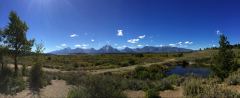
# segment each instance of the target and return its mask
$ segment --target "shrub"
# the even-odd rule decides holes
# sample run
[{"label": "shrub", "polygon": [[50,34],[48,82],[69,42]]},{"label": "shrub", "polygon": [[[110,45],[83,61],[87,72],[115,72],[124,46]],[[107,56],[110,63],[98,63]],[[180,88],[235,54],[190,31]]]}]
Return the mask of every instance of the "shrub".
[{"label": "shrub", "polygon": [[186,84],[185,82],[183,89],[184,89],[184,94],[191,97],[198,96],[198,95],[203,93],[204,89],[202,83],[203,82],[197,79],[192,79],[187,81],[186,80]]},{"label": "shrub", "polygon": [[198,79],[191,79],[187,81],[184,86],[184,94],[186,97],[195,98],[239,98],[240,96],[240,95],[225,88],[225,89],[218,85],[214,83],[204,83],[202,80]]},{"label": "shrub", "polygon": [[151,84],[145,81],[133,79],[122,79],[121,83],[121,87],[124,89],[135,90],[145,90],[151,87]]},{"label": "shrub", "polygon": [[178,75],[174,74],[172,75],[171,75],[163,79],[163,80],[167,81],[171,84],[173,85],[180,86],[180,85],[184,80],[184,78]]},{"label": "shrub", "polygon": [[135,65],[136,63],[136,61],[132,59],[131,59],[127,62],[131,65]]},{"label": "shrub", "polygon": [[229,77],[225,79],[226,83],[230,85],[235,85],[240,84],[240,70],[237,71],[232,73],[228,76]]},{"label": "shrub", "polygon": [[126,61],[122,62],[118,65],[120,65],[120,67],[125,67],[131,65],[127,62]]},{"label": "shrub", "polygon": [[87,93],[85,88],[81,87],[76,87],[72,89],[68,92],[68,94],[67,98],[91,98],[89,94],[90,93]]},{"label": "shrub", "polygon": [[28,71],[25,64],[24,66],[23,64],[22,71],[22,75],[25,76],[27,75]]},{"label": "shrub", "polygon": [[43,74],[42,65],[39,63],[35,63],[37,64],[33,65],[30,71],[30,75],[29,79],[30,85],[30,89],[35,92],[39,92],[41,90],[39,89],[43,87],[45,83],[44,84],[45,81],[43,79]]},{"label": "shrub", "polygon": [[157,91],[154,89],[149,89],[146,91],[146,95],[145,98],[159,98],[159,96],[158,93],[159,95],[158,91]]},{"label": "shrub", "polygon": [[140,66],[136,67],[134,72],[133,73],[133,77],[139,79],[144,80],[148,79],[152,80],[156,80],[161,79],[166,76],[165,73],[167,70],[167,68],[166,67],[161,65],[154,64],[149,67],[144,67]]},{"label": "shrub", "polygon": [[22,77],[17,75],[18,76],[14,75],[14,72],[9,68],[8,67],[4,67],[4,68],[0,70],[0,93],[9,94],[16,94],[16,93],[21,91],[25,89],[25,82]]},{"label": "shrub", "polygon": [[170,90],[174,89],[173,88],[173,87],[170,82],[169,82],[165,80],[161,80],[160,82],[155,83],[155,87],[154,88],[159,91]]},{"label": "shrub", "polygon": [[[81,95],[87,95],[88,97],[86,98],[121,98],[125,98],[125,96],[122,92],[122,91],[119,86],[120,86],[118,82],[110,77],[104,76],[87,76],[89,77],[84,77],[81,83],[79,83],[80,85],[84,87],[83,91],[78,90],[77,92],[84,93]],[[72,92],[67,96],[70,98],[74,98],[76,97],[71,97],[69,96],[76,95],[80,95],[80,94]],[[81,96],[77,96],[78,98],[82,98],[82,97]],[[85,98],[87,97],[85,96],[83,98]]]}]

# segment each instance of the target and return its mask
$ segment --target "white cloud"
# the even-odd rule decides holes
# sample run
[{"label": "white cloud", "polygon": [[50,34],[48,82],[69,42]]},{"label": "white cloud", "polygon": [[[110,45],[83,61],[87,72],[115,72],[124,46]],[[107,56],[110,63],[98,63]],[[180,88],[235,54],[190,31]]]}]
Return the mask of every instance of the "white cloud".
[{"label": "white cloud", "polygon": [[219,29],[218,31],[217,29],[216,34],[218,35],[222,35],[222,34]]},{"label": "white cloud", "polygon": [[181,46],[183,42],[178,42],[177,44]]},{"label": "white cloud", "polygon": [[138,42],[140,40],[138,39],[131,39],[126,42],[128,42],[133,44]]},{"label": "white cloud", "polygon": [[77,37],[79,35],[75,34],[73,34],[69,36],[71,37],[74,38],[72,37]]},{"label": "white cloud", "polygon": [[143,36],[138,36],[138,38],[133,39],[129,39],[127,42],[134,44],[139,42],[141,38],[142,39],[143,39],[147,36],[145,35],[141,35]]},{"label": "white cloud", "polygon": [[117,36],[123,36],[123,30],[117,30]]},{"label": "white cloud", "polygon": [[77,48],[81,48],[85,49],[90,45],[86,44],[76,44],[75,47]]},{"label": "white cloud", "polygon": [[63,44],[56,46],[56,48],[60,48],[60,49],[68,47],[67,46],[67,44],[63,43]]},{"label": "white cloud", "polygon": [[68,45],[64,44],[61,44],[62,47],[66,47]]},{"label": "white cloud", "polygon": [[140,39],[142,39],[146,37],[146,35],[143,35],[141,36],[137,37]]},{"label": "white cloud", "polygon": [[138,47],[142,47],[144,45],[139,45],[141,44],[137,45]]},{"label": "white cloud", "polygon": [[116,47],[119,49],[122,49],[128,47],[125,45],[121,46]]},{"label": "white cloud", "polygon": [[169,46],[174,47],[177,45],[175,44],[169,44]]},{"label": "white cloud", "polygon": [[94,42],[96,40],[92,39],[91,38],[91,42]]},{"label": "white cloud", "polygon": [[189,45],[193,44],[193,42],[189,41],[187,41],[184,43]]}]

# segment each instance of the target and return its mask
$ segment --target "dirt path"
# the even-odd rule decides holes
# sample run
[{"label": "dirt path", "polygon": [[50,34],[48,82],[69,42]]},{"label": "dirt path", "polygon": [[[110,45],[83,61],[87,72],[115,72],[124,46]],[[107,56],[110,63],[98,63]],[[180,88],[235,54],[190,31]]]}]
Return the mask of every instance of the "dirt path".
[{"label": "dirt path", "polygon": [[129,98],[145,98],[145,92],[140,90],[141,91],[137,91],[127,90],[122,93],[127,94],[125,95]]},{"label": "dirt path", "polygon": [[[66,98],[69,90],[70,90],[71,86],[67,85],[65,81],[63,80],[52,80],[51,82],[52,84],[45,87],[40,90],[40,97],[43,98]],[[0,98],[38,98],[38,96],[36,95],[32,95],[31,91],[29,90],[22,90],[24,91],[20,92],[13,96],[7,95],[0,95]]]},{"label": "dirt path", "polygon": [[[57,69],[55,69],[43,67],[43,70],[49,72],[61,72],[61,70]],[[11,68],[14,68],[14,64],[8,64],[7,66]],[[24,66],[22,65],[18,65],[18,68],[22,68]],[[27,66],[27,69],[30,70],[31,68],[31,66]]]},{"label": "dirt path", "polygon": [[177,87],[173,90],[170,90],[160,91],[159,96],[161,96],[161,98],[183,98],[183,89],[181,87]]}]

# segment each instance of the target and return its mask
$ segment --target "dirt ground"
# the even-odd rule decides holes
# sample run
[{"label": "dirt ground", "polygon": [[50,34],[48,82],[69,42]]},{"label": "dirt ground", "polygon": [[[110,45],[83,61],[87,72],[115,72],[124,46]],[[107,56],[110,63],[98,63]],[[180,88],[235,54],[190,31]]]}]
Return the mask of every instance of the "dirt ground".
[{"label": "dirt ground", "polygon": [[[66,98],[69,90],[70,90],[71,86],[67,85],[65,81],[63,80],[52,80],[51,82],[52,84],[47,86],[40,90],[40,98]],[[32,95],[31,91],[27,89],[28,90],[22,90],[24,91],[20,92],[13,96],[7,95],[8,96],[4,95],[0,95],[0,98],[36,98],[39,96],[37,95]]]},{"label": "dirt ground", "polygon": [[159,96],[161,96],[161,98],[182,98],[183,96],[183,89],[181,87],[177,87],[173,90],[170,90],[160,91]]},{"label": "dirt ground", "polygon": [[125,92],[124,90],[124,95],[125,93],[127,97],[130,98],[145,98],[145,92],[143,91],[138,91],[126,90]]}]

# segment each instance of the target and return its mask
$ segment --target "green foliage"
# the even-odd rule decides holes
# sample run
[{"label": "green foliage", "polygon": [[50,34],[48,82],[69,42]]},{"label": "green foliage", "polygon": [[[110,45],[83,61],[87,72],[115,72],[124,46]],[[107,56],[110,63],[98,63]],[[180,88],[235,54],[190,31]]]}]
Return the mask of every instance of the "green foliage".
[{"label": "green foliage", "polygon": [[[192,98],[239,98],[240,96],[240,95],[225,88],[223,88],[215,83],[210,83],[203,81],[205,80],[197,79],[194,78],[192,79],[187,80],[183,86],[184,91],[184,95],[187,97]],[[209,81],[208,79],[207,81]]]},{"label": "green foliage", "polygon": [[40,91],[40,88],[44,87],[43,86],[43,81],[44,83],[43,76],[43,72],[41,67],[42,67],[41,63],[35,63],[37,64],[33,65],[30,71],[30,75],[29,79],[30,85],[30,89],[35,93]]},{"label": "green foliage", "polygon": [[25,82],[22,77],[14,75],[14,73],[10,68],[6,67],[4,67],[4,68],[0,70],[0,93],[9,94],[16,94],[18,92],[23,91],[21,90],[25,89]]},{"label": "green foliage", "polygon": [[184,78],[178,75],[174,74],[173,75],[167,76],[167,77],[162,80],[164,80],[171,84],[172,85],[180,86],[180,84],[184,82]]},{"label": "green foliage", "polygon": [[[129,54],[110,54],[104,55],[98,54],[94,55],[80,54],[78,55],[42,55],[42,57],[40,57],[40,59],[45,60],[44,65],[44,67],[51,68],[56,68],[62,70],[82,70],[89,69],[93,70],[111,68],[124,67],[134,65],[140,65],[146,63],[153,63],[160,62],[171,57],[172,57],[169,53],[169,57],[165,57],[165,54],[142,54],[145,56],[141,57],[136,57],[135,55]],[[30,56],[26,56],[19,58],[19,63],[21,63],[23,65],[31,65],[35,64],[35,56],[31,55]]]},{"label": "green foliage", "polygon": [[217,55],[214,58],[214,67],[213,65],[212,69],[217,76],[223,80],[224,78],[228,76],[228,74],[238,67],[234,64],[235,62],[234,60],[235,56],[231,46],[228,40],[227,41],[227,37],[223,35],[222,36],[221,34],[219,43],[220,45],[219,50]]},{"label": "green foliage", "polygon": [[68,92],[68,94],[67,98],[91,98],[91,97],[87,91],[86,93],[86,89],[82,87],[76,87],[72,89]]},{"label": "green foliage", "polygon": [[85,78],[81,80],[83,81],[78,81],[80,82],[79,84],[84,88],[82,89],[80,88],[76,89],[72,89],[74,90],[70,92],[68,98],[125,98],[125,96],[122,92],[121,88],[119,87],[119,83],[110,77],[102,76],[91,76],[87,77],[83,77]]},{"label": "green foliage", "polygon": [[173,87],[171,83],[165,80],[162,80],[160,81],[156,83],[155,82],[154,88],[159,91],[169,90],[173,90]]},{"label": "green foliage", "polygon": [[149,89],[146,91],[146,95],[145,98],[159,98],[159,94],[157,90],[153,89]]},{"label": "green foliage", "polygon": [[26,76],[28,72],[28,68],[27,70],[26,65],[23,65],[22,68],[22,75],[25,76]]},{"label": "green foliage", "polygon": [[39,58],[39,57],[44,50],[44,48],[43,44],[36,44],[36,64],[32,66],[31,70],[30,71],[30,75],[29,79],[30,85],[30,89],[31,89],[33,93],[37,93],[40,91],[40,87],[41,88],[45,85],[43,84],[47,84],[45,80],[44,82],[44,73],[42,69],[42,62]]},{"label": "green foliage", "polygon": [[26,35],[26,31],[27,33],[28,28],[27,24],[20,19],[14,11],[10,12],[9,19],[10,21],[8,25],[5,29],[3,33],[3,36],[5,40],[3,42],[7,45],[9,49],[13,50],[12,53],[12,54],[14,58],[15,70],[16,73],[18,69],[17,63],[18,65],[17,58],[18,56],[31,51],[31,48],[33,45],[34,40],[27,40]]},{"label": "green foliage", "polygon": [[201,81],[197,79],[192,79],[187,81],[186,80],[186,84],[185,82],[183,89],[184,89],[184,94],[188,96],[195,97],[193,96],[197,96],[202,93],[203,93],[204,89],[203,84],[202,86],[202,81]]},{"label": "green foliage", "polygon": [[225,79],[226,83],[230,85],[236,85],[240,84],[240,70],[237,71],[232,73],[228,76],[229,77]]},{"label": "green foliage", "polygon": [[3,69],[4,66],[6,61],[5,57],[6,57],[8,53],[8,49],[6,47],[2,46],[0,46],[0,58],[1,68]]},{"label": "green foliage", "polygon": [[132,76],[135,78],[143,80],[149,79],[152,80],[163,79],[161,78],[165,77],[165,73],[168,69],[168,68],[162,65],[154,64],[149,67],[144,67],[140,66],[136,67],[134,72],[130,74],[130,78]]}]

